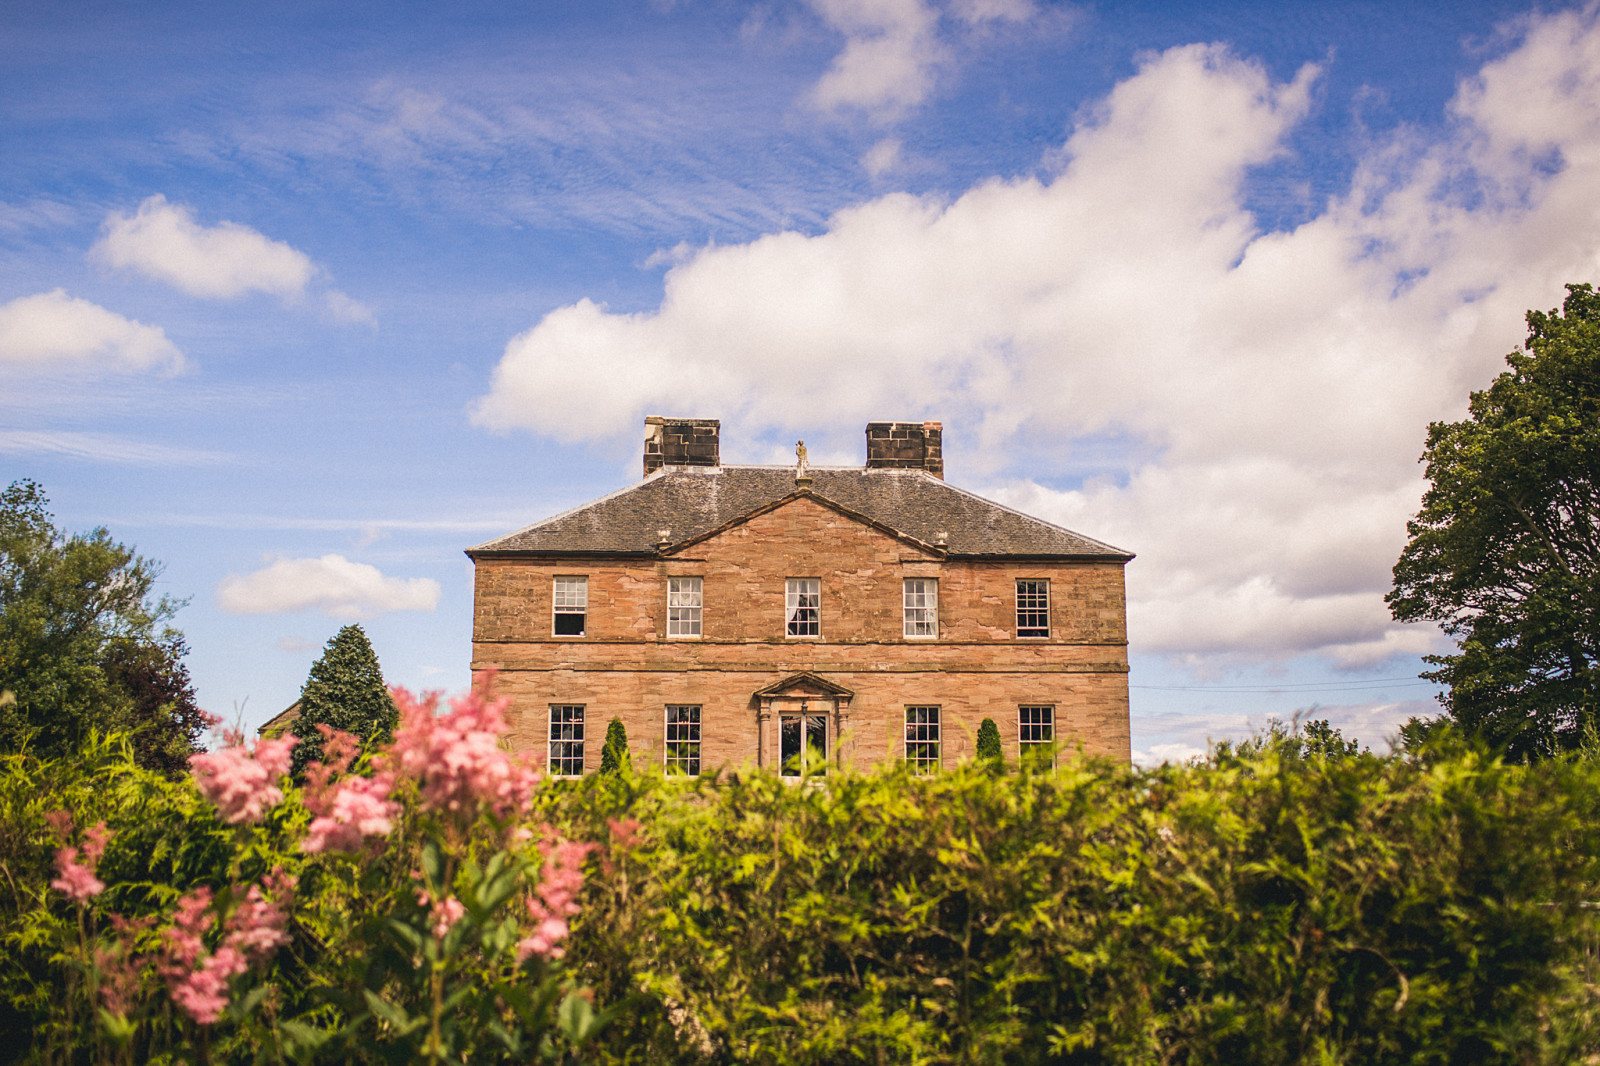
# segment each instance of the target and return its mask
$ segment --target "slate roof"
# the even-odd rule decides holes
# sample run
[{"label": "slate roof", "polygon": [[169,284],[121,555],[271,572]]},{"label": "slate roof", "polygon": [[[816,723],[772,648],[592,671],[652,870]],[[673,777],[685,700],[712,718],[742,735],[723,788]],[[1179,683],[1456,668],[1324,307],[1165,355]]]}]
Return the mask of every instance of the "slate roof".
[{"label": "slate roof", "polygon": [[[798,488],[793,467],[731,466],[667,467],[622,490],[468,550],[468,555],[666,554],[723,527],[803,492],[932,549],[944,532],[947,555],[985,557],[1055,557],[1129,560],[1130,553],[966,492],[920,470],[812,467],[810,487]],[[669,530],[666,549],[658,548],[661,529]]]}]

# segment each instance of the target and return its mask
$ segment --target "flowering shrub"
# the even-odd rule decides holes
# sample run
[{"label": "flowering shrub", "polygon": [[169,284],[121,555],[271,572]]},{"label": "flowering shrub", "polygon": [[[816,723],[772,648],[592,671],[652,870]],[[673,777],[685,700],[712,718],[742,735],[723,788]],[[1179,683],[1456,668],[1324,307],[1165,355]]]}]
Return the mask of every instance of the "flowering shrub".
[{"label": "flowering shrub", "polygon": [[[1198,764],[1142,769],[1075,761],[1003,775],[980,763],[933,775],[831,773],[824,788],[796,788],[762,772],[675,779],[628,769],[553,788],[528,762],[483,741],[505,714],[482,685],[449,707],[399,694],[408,713],[392,747],[358,758],[355,743],[331,730],[300,788],[269,774],[258,783],[283,795],[257,813],[214,773],[215,792],[138,771],[123,744],[97,740],[72,759],[0,758],[0,1054],[35,1062],[520,1062],[578,1057],[604,1063],[1152,1063],[1566,1063],[1600,1061],[1600,822],[1600,759],[1512,767],[1447,737],[1406,755],[1375,757],[1311,732],[1217,751]],[[604,1030],[580,979],[600,1001],[628,1005]],[[258,772],[261,745],[217,764]]]},{"label": "flowering shrub", "polygon": [[283,795],[278,782],[288,773],[292,749],[299,740],[294,736],[258,741],[253,748],[246,748],[242,734],[237,731],[226,731],[224,735],[224,747],[217,752],[197,754],[189,759],[195,783],[204,797],[215,805],[224,820],[231,824],[254,824],[260,822],[266,810],[282,802]]},{"label": "flowering shrub", "polygon": [[[4,932],[16,959],[0,972],[10,1001],[0,1009],[0,1045],[5,1043],[8,1015],[49,1019],[32,1027],[33,1056],[48,1062],[85,1053],[98,1060],[473,1061],[560,1059],[587,1042],[604,1020],[558,964],[582,888],[588,847],[530,820],[541,777],[536,765],[503,749],[505,701],[492,698],[490,677],[439,712],[437,697],[393,692],[403,718],[391,744],[359,759],[354,738],[322,726],[324,760],[309,765],[302,789],[287,781],[294,736],[247,743],[231,731],[216,750],[192,757],[192,782],[174,785],[137,769],[124,744],[96,741],[80,760],[31,766],[25,756],[10,757],[0,778],[0,816],[48,828],[48,850],[0,830],[0,864],[27,857],[50,871],[19,896]],[[65,800],[70,810],[40,810],[27,786]],[[106,812],[81,834],[73,823]]]}]

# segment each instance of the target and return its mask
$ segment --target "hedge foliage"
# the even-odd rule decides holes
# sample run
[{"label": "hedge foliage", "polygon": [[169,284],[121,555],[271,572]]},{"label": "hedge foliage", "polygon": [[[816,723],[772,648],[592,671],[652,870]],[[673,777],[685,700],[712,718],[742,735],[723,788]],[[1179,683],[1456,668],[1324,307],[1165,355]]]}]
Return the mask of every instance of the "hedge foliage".
[{"label": "hedge foliage", "polygon": [[[937,776],[837,773],[797,786],[760,772],[673,779],[629,770],[540,789],[531,820],[596,845],[562,968],[615,1016],[581,1051],[585,1061],[652,1063],[1567,1063],[1600,1060],[1597,959],[1600,763],[1585,757],[1514,767],[1447,735],[1402,756],[1353,753],[1335,737],[1272,735],[1189,764],[1142,770],[1079,760],[1002,775],[977,762]],[[74,760],[0,760],[0,1061],[94,1061],[93,1022],[67,1015],[75,907],[48,886],[53,864],[43,816],[64,806],[81,826],[104,819],[114,832],[99,869],[108,905],[131,917],[161,913],[180,893],[282,864],[301,875],[288,947],[265,975],[254,1021],[224,1019],[203,1042],[170,1044],[173,1061],[366,1061],[391,1037],[379,1018],[371,1046],[273,1043],[296,1013],[331,1033],[341,1025],[339,988],[404,984],[404,953],[377,938],[412,890],[403,853],[374,865],[370,884],[292,849],[307,816],[296,791],[247,834],[219,822],[191,787],[139,770],[116,740],[99,742]]]},{"label": "hedge foliage", "polygon": [[1342,743],[1273,735],[1194,764],[1138,770],[1085,762],[997,777],[977,763],[940,776],[842,775],[799,788],[758,773],[681,785],[650,776],[560,793],[554,819],[579,838],[603,838],[607,821],[632,832],[626,856],[594,879],[569,960],[608,1003],[633,995],[637,1004],[602,1038],[616,1060],[637,1062],[1488,1063],[1577,1062],[1596,1052],[1595,943],[1600,765],[1580,760],[1517,768],[1449,738],[1411,756],[1352,755]]}]

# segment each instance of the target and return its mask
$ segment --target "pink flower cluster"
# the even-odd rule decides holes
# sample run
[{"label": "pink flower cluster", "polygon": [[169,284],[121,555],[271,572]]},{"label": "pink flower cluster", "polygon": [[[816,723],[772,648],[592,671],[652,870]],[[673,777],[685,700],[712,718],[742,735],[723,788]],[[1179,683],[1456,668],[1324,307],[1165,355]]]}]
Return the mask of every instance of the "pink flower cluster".
[{"label": "pink flower cluster", "polygon": [[220,750],[191,756],[189,761],[197,787],[230,824],[249,824],[259,822],[267,809],[281,802],[284,795],[276,782],[290,770],[290,751],[299,740],[293,735],[257,741],[252,750],[244,747],[243,735],[231,729],[224,734],[225,746]]},{"label": "pink flower cluster", "polygon": [[300,846],[303,851],[313,853],[332,850],[350,852],[358,849],[367,836],[386,836],[393,828],[393,820],[398,814],[400,805],[387,798],[395,785],[391,774],[379,773],[370,778],[348,777],[332,792],[325,808],[312,821]]},{"label": "pink flower cluster", "polygon": [[102,1005],[115,1016],[124,1017],[128,1014],[138,994],[142,979],[144,961],[137,952],[137,938],[156,922],[157,916],[152,914],[139,919],[130,920],[112,912],[108,916],[112,929],[111,936],[103,939],[94,949],[94,964],[99,973],[99,988]]},{"label": "pink flower cluster", "polygon": [[442,940],[453,926],[465,915],[465,907],[455,896],[448,896],[434,901],[426,891],[418,891],[419,905],[430,907],[431,930],[435,938]]},{"label": "pink flower cluster", "polygon": [[[95,867],[112,835],[103,821],[84,831],[82,847],[64,846],[57,850],[54,859],[59,877],[51,882],[51,887],[61,891],[79,902],[86,901],[104,890],[105,885],[96,875]],[[70,831],[71,819],[69,812],[58,811],[47,817],[60,840]],[[79,861],[80,853],[84,862]]]},{"label": "pink flower cluster", "polygon": [[480,805],[502,819],[529,810],[540,775],[527,758],[514,756],[501,747],[500,739],[507,729],[504,713],[510,699],[491,699],[492,674],[479,674],[471,691],[451,701],[449,713],[437,714],[438,694],[431,693],[418,700],[402,687],[391,689],[402,718],[387,762],[400,776],[417,781],[424,808],[469,818]]},{"label": "pink flower cluster", "polygon": [[519,963],[534,954],[544,958],[560,958],[564,953],[561,943],[570,932],[568,919],[579,912],[577,898],[583,886],[582,866],[593,844],[549,838],[539,844],[544,861],[536,895],[526,901],[534,927],[533,933],[518,942],[517,949]]},{"label": "pink flower cluster", "polygon": [[[204,886],[180,899],[173,925],[165,931],[165,961],[160,969],[173,1001],[197,1023],[208,1026],[218,1021],[229,1002],[229,981],[265,959],[290,940],[284,929],[288,914],[277,904],[265,898],[259,885],[252,885],[239,906],[225,919],[223,940],[214,952],[207,953],[204,938],[216,924],[212,891]],[[285,895],[294,889],[295,879],[276,869],[263,880],[276,895]]]}]

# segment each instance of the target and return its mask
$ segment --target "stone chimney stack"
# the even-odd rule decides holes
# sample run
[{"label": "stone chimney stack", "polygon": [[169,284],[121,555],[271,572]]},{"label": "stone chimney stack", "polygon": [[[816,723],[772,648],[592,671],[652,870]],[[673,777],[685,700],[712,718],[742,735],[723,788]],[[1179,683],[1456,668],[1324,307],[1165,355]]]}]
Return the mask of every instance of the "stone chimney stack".
[{"label": "stone chimney stack", "polygon": [[643,457],[643,472],[646,477],[665,466],[703,466],[716,467],[720,465],[719,448],[720,421],[715,419],[689,419],[648,416],[645,420],[647,433]]},{"label": "stone chimney stack", "polygon": [[866,468],[904,468],[921,469],[943,480],[944,472],[942,453],[942,423],[937,421],[919,422],[872,422],[866,426],[867,448]]}]

